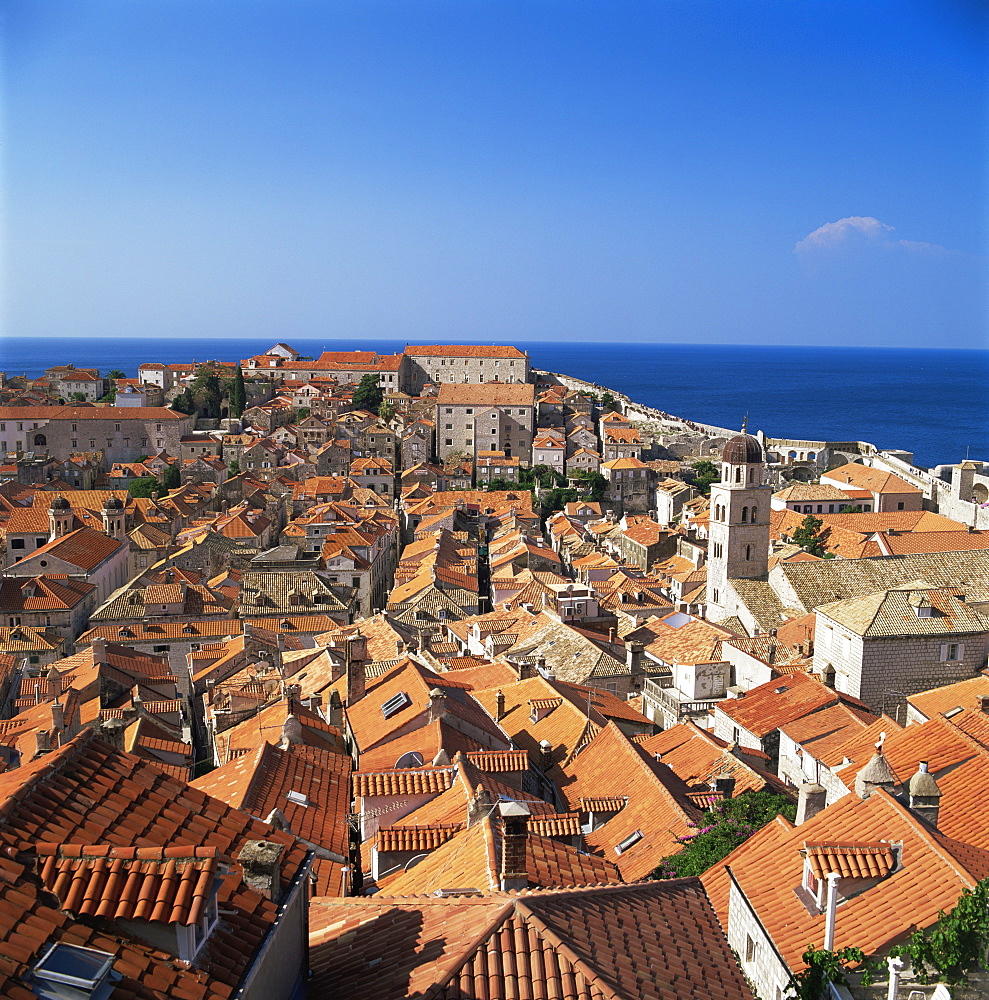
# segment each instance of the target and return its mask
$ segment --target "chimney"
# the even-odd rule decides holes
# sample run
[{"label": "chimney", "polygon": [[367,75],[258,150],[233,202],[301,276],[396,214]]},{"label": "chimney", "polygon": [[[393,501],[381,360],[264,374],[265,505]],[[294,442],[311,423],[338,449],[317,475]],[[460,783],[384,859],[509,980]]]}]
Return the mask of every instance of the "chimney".
[{"label": "chimney", "polygon": [[361,636],[361,643],[352,642],[353,637],[348,637],[345,646],[345,662],[347,681],[347,705],[352,706],[364,697],[366,681],[366,668],[365,664],[366,652],[366,641]]},{"label": "chimney", "polygon": [[635,674],[641,672],[641,661],[644,644],[636,642],[626,642],[626,665],[630,674]]},{"label": "chimney", "polygon": [[327,720],[331,726],[341,730],[343,723],[343,704],[337,690],[333,689],[330,694],[328,706]]},{"label": "chimney", "polygon": [[123,720],[117,719],[109,719],[102,723],[100,734],[101,738],[118,750],[124,750],[124,736],[126,724]]},{"label": "chimney", "polygon": [[616,642],[617,632],[615,627],[609,627],[608,639],[609,643],[613,644]]},{"label": "chimney", "polygon": [[472,798],[468,801],[467,822],[468,829],[473,826],[487,815],[489,814],[494,804],[494,801],[490,794],[478,783]]},{"label": "chimney", "polygon": [[432,688],[429,693],[430,702],[429,713],[429,722],[434,723],[443,719],[446,714],[446,694],[441,688]]},{"label": "chimney", "polygon": [[281,857],[285,849],[285,845],[265,840],[248,840],[237,857],[242,869],[243,881],[249,888],[275,903],[279,902],[282,894],[281,877]]},{"label": "chimney", "polygon": [[835,920],[837,903],[839,874],[832,872],[826,876],[827,883],[826,892],[825,925],[823,948],[827,951],[832,951],[834,946],[835,926]]},{"label": "chimney", "polygon": [[54,665],[50,669],[47,675],[47,692],[49,697],[57,699],[61,696],[63,692],[60,673]]},{"label": "chimney", "polygon": [[50,751],[50,732],[41,730],[35,730],[35,735],[36,747],[35,756],[40,756]]},{"label": "chimney", "polygon": [[52,730],[60,732],[64,730],[64,706],[57,700],[52,702],[50,706],[52,722]]},{"label": "chimney", "polygon": [[921,761],[918,770],[911,778],[908,786],[909,808],[918,816],[937,829],[938,825],[941,791],[935,779],[929,772],[928,761]]},{"label": "chimney", "polygon": [[289,712],[282,726],[282,734],[279,746],[285,749],[292,745],[299,745],[304,743],[303,728],[301,723],[297,716]]},{"label": "chimney", "polygon": [[718,793],[725,799],[729,799],[733,796],[736,782],[735,778],[729,775],[720,775],[715,778],[714,783],[714,790]]},{"label": "chimney", "polygon": [[553,746],[548,740],[542,740],[539,745],[539,758],[540,768],[545,772],[549,770],[553,763]]},{"label": "chimney", "polygon": [[399,638],[396,642],[396,658],[400,658],[404,652],[405,646],[404,642]]},{"label": "chimney", "polygon": [[101,638],[93,638],[91,645],[92,656],[94,664],[107,662],[106,655],[106,641]]},{"label": "chimney", "polygon": [[979,707],[982,713],[989,714],[989,695],[984,695],[979,697]]},{"label": "chimney", "polygon": [[798,800],[795,824],[800,825],[814,816],[825,807],[827,794],[824,787],[816,783],[805,782],[800,785],[798,792]]},{"label": "chimney", "polygon": [[873,791],[882,788],[892,795],[897,781],[883,753],[882,746],[885,736],[884,732],[876,746],[876,752],[868,763],[856,776],[854,788],[856,794],[863,799],[867,799]]},{"label": "chimney", "polygon": [[496,706],[496,714],[495,719],[499,722],[505,717],[505,697],[502,691],[498,690],[496,694],[495,702]]},{"label": "chimney", "polygon": [[499,809],[503,825],[502,852],[500,876],[500,887],[502,891],[520,890],[528,888],[529,883],[526,864],[528,827],[530,811],[524,804],[513,801],[499,803]]}]

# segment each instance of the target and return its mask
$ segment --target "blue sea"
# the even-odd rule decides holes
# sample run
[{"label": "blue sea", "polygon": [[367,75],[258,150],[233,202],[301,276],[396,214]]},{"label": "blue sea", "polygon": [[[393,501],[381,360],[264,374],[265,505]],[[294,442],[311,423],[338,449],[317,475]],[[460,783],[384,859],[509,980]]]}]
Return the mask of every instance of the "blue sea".
[{"label": "blue sea", "polygon": [[[777,437],[870,441],[880,447],[913,451],[917,465],[928,467],[970,458],[989,462],[989,351],[772,346],[527,342],[503,340],[529,351],[533,367],[561,372],[611,387],[642,403],[685,418],[726,427],[739,427],[747,413],[749,428]],[[0,344],[0,371],[36,376],[52,364],[67,363],[109,371],[115,367],[134,377],[140,362],[172,363],[208,359],[235,360],[266,351],[275,341],[251,339],[142,339],[110,338],[98,341],[63,338],[5,338]],[[405,341],[299,340],[288,341],[302,354],[316,356],[323,350],[372,350],[389,354],[404,349]]]}]

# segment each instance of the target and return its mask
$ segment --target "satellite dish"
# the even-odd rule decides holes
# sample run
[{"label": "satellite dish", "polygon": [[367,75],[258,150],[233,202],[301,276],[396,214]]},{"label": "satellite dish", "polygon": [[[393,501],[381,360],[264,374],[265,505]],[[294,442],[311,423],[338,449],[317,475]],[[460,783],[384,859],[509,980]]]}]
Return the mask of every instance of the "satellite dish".
[{"label": "satellite dish", "polygon": [[395,766],[397,769],[406,768],[413,768],[422,767],[424,760],[422,754],[417,751],[411,751],[403,754],[397,761]]}]

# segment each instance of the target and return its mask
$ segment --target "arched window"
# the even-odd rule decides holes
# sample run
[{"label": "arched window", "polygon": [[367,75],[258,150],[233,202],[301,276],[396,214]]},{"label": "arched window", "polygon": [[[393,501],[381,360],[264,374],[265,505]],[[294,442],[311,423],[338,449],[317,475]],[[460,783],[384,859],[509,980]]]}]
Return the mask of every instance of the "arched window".
[{"label": "arched window", "polygon": [[736,468],[735,473],[735,479],[736,483],[741,482],[741,475],[742,471],[741,468]]},{"label": "arched window", "polygon": [[742,508],[741,515],[741,523],[747,523],[748,519],[748,506]]},{"label": "arched window", "polygon": [[755,469],[750,467],[749,472],[749,481],[750,483],[754,481],[755,477]]},{"label": "arched window", "polygon": [[753,506],[751,512],[751,522],[756,524],[757,520],[757,510],[758,510],[757,506]]},{"label": "arched window", "polygon": [[46,436],[43,434],[36,434],[34,437],[34,446],[45,446],[47,442],[46,441]]},{"label": "arched window", "polygon": [[745,557],[746,561],[749,561],[751,557],[751,545],[746,545],[745,552]]}]

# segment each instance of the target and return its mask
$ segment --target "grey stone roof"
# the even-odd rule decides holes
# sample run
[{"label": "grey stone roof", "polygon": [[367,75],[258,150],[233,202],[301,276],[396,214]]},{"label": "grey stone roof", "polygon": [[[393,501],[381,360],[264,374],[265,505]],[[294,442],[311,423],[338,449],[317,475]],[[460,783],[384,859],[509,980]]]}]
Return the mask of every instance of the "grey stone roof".
[{"label": "grey stone roof", "polygon": [[986,551],[970,551],[933,553],[851,560],[837,559],[814,562],[778,563],[770,572],[770,580],[782,603],[807,613],[821,605],[884,591],[921,579],[933,587],[958,587],[965,591],[970,603],[989,600],[989,558]]},{"label": "grey stone roof", "polygon": [[[248,570],[243,573],[241,591],[242,614],[302,614],[315,611],[323,613],[347,611],[347,607],[339,598],[334,587],[312,570],[292,571],[260,571]],[[289,598],[293,594],[298,594],[298,603],[292,603]]]}]

